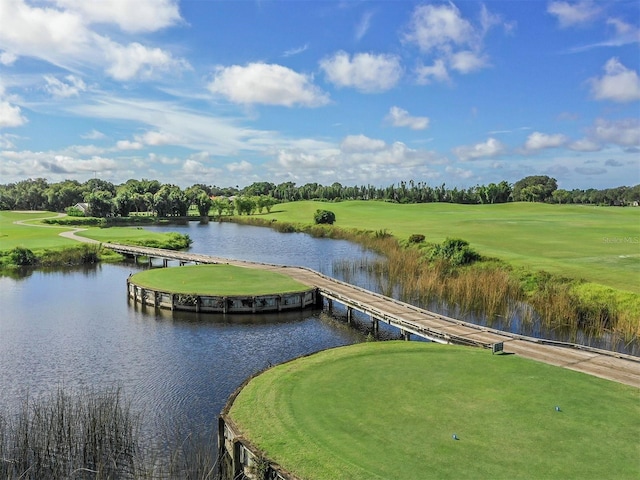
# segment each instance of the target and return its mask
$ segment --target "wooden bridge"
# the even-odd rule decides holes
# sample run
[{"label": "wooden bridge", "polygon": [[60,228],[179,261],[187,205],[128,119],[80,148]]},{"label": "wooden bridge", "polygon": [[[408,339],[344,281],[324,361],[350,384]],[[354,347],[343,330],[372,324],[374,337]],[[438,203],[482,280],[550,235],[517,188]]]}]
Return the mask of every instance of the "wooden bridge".
[{"label": "wooden bridge", "polygon": [[330,309],[335,301],[346,306],[348,322],[354,311],[358,311],[370,317],[374,330],[378,330],[379,322],[384,322],[399,329],[406,340],[415,335],[435,342],[461,344],[501,350],[527,358],[589,374],[640,388],[640,357],[574,344],[529,337],[502,331],[446,317],[332,278],[307,268],[266,264],[171,250],[102,243],[104,247],[133,258],[145,257],[151,266],[153,259],[162,259],[163,266],[167,266],[170,260],[179,262],[181,266],[187,263],[202,264],[226,264],[271,270],[285,274],[316,289],[327,301]]}]

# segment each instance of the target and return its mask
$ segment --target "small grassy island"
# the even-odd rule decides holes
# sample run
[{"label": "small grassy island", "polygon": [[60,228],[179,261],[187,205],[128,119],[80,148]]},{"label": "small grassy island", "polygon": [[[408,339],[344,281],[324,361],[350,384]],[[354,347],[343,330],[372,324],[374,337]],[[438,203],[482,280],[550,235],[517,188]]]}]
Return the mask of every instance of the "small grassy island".
[{"label": "small grassy island", "polygon": [[640,429],[640,407],[637,389],[591,376],[509,355],[492,355],[489,351],[457,346],[395,341],[366,343],[329,350],[274,367],[252,379],[240,392],[231,405],[227,417],[243,435],[268,458],[301,478],[318,480],[333,479],[485,478],[636,478],[639,472],[637,433]]},{"label": "small grassy island", "polygon": [[315,289],[282,274],[258,268],[248,268],[224,264],[195,265],[171,268],[153,269],[138,273],[129,277],[128,296],[141,304],[176,310],[192,310],[197,312],[228,313],[251,313],[304,308],[316,303]]},{"label": "small grassy island", "polygon": [[229,296],[238,295],[259,295],[301,292],[309,289],[309,286],[296,281],[285,275],[265,270],[241,267],[223,264],[214,265],[193,265],[175,268],[152,269],[137,273],[130,277],[130,281],[142,287],[176,293],[188,294]]}]

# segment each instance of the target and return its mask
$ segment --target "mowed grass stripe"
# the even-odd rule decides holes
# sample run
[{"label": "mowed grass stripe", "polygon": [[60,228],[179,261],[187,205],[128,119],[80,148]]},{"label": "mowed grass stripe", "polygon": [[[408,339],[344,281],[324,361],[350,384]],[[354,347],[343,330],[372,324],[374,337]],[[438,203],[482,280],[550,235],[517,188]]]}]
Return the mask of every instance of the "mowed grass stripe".
[{"label": "mowed grass stripe", "polygon": [[640,208],[626,207],[604,207],[526,203],[514,203],[490,205],[462,205],[442,203],[416,204],[403,205],[383,202],[363,201],[348,201],[328,204],[306,201],[276,205],[266,217],[288,222],[308,224],[313,222],[313,212],[319,208],[329,209],[336,214],[336,227],[375,231],[386,229],[400,240],[406,240],[411,234],[423,234],[428,242],[439,243],[448,237],[465,239],[484,256],[495,257],[532,270],[543,270],[573,278],[586,280],[619,289],[640,293]]},{"label": "mowed grass stripe", "polygon": [[379,342],[334,349],[278,366],[254,378],[239,394],[229,413],[250,440],[263,449],[268,456],[286,468],[307,479],[508,478],[637,478],[640,473],[638,434],[640,430],[640,406],[637,389],[575,372],[531,361],[512,355],[492,355],[486,350],[412,342]]},{"label": "mowed grass stripe", "polygon": [[131,277],[131,281],[139,286],[160,291],[187,294],[214,295],[218,296],[235,295],[263,295],[305,291],[311,288],[285,275],[270,271],[220,264],[216,265],[196,265],[147,270],[136,274]]}]

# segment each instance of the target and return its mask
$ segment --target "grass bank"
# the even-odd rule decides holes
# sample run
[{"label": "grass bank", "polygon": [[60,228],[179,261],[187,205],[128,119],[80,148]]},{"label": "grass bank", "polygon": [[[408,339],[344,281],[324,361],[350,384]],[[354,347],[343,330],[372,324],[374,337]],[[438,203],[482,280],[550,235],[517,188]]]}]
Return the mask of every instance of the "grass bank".
[{"label": "grass bank", "polygon": [[[93,263],[100,261],[121,259],[121,257],[96,245],[83,245],[75,240],[60,236],[61,233],[72,230],[69,226],[43,225],[42,220],[48,218],[59,218],[55,212],[20,212],[0,211],[0,267],[32,265],[45,266],[61,266]],[[174,249],[188,248],[190,241],[188,236],[172,233],[160,233],[147,231],[140,228],[118,227],[104,228],[89,227],[76,235],[94,239],[99,242],[109,242]],[[22,259],[18,263],[15,259]]]},{"label": "grass bank", "polygon": [[[546,327],[576,332],[581,329],[596,337],[608,332],[629,341],[640,337],[640,226],[640,209],[609,207],[587,207],[522,203],[494,205],[415,204],[402,205],[379,202],[350,201],[337,203],[297,202],[278,205],[267,215],[234,218],[238,221],[268,226],[283,231],[303,231],[313,235],[347,239],[358,242],[385,255],[387,261],[355,268],[367,268],[400,285],[404,299],[418,299],[423,302],[438,298],[458,306],[460,310],[480,313],[488,318],[506,316],[515,303],[526,301],[536,309]],[[455,269],[443,262],[427,262],[425,253],[433,243],[440,242],[448,237],[464,238],[486,261]],[[334,226],[313,225],[313,213],[318,208],[328,208],[337,215]],[[408,245],[408,237],[415,234],[425,235],[425,243]]]},{"label": "grass bank", "polygon": [[575,372],[509,355],[492,355],[486,350],[413,342],[374,342],[329,350],[274,367],[251,380],[241,391],[231,407],[229,415],[240,427],[246,437],[268,457],[303,478],[318,480],[349,479],[469,478],[564,478],[568,479],[637,478],[639,474],[637,432],[640,428],[640,408],[637,389]]},{"label": "grass bank", "polygon": [[192,265],[178,268],[153,269],[137,273],[131,277],[131,281],[140,286],[156,290],[184,294],[221,296],[232,295],[263,295],[307,291],[310,287],[281,274],[264,270],[240,267],[229,265]]}]

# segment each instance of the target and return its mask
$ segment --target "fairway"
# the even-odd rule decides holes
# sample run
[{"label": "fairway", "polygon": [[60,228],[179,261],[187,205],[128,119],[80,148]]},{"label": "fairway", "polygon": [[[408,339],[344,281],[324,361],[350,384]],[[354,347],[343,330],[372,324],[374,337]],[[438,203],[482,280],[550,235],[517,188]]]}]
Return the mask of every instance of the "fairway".
[{"label": "fairway", "polygon": [[372,342],[329,350],[277,366],[252,379],[238,395],[228,414],[248,439],[265,452],[266,456],[302,478],[313,480],[343,479],[494,478],[633,479],[640,475],[638,432],[640,428],[640,406],[637,389],[575,372],[509,355],[492,355],[489,351],[464,347],[413,342]]},{"label": "fairway", "polygon": [[[0,211],[0,251],[12,249],[16,247],[24,247],[32,250],[49,249],[57,249],[70,246],[78,246],[77,241],[59,236],[61,232],[72,231],[77,227],[70,226],[61,226],[40,224],[39,220],[59,216],[54,212],[24,212]],[[123,243],[162,242],[170,238],[171,234],[155,232],[136,227],[115,227],[103,228],[82,226],[82,231],[76,234],[82,236],[103,242]],[[27,221],[30,223],[24,225],[16,224],[15,221]]]},{"label": "fairway", "polygon": [[386,230],[400,240],[405,240],[412,234],[424,234],[427,242],[442,242],[446,237],[466,239],[482,255],[502,259],[514,265],[537,271],[542,270],[568,277],[581,279],[622,290],[640,293],[640,208],[626,207],[605,207],[527,203],[513,203],[489,205],[463,205],[443,203],[415,204],[404,205],[372,201],[348,201],[328,204],[310,201],[277,204],[270,214],[263,216],[281,221],[306,224],[313,224],[313,214],[317,208],[329,209],[336,214],[336,226],[371,231]]},{"label": "fairway", "polygon": [[56,248],[77,245],[76,241],[58,236],[62,232],[72,230],[72,228],[55,226],[23,225],[13,223],[17,221],[28,221],[35,224],[39,219],[56,217],[58,215],[54,212],[30,212],[26,213],[22,212],[0,211],[0,250],[7,250],[19,247],[33,249]]},{"label": "fairway", "polygon": [[281,274],[264,270],[225,265],[218,265],[196,265],[147,270],[136,274],[131,277],[131,281],[137,285],[155,290],[177,293],[190,294],[223,296],[228,295],[263,295],[308,291],[310,287]]}]

